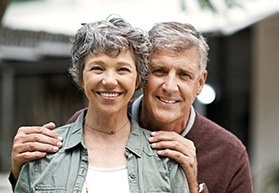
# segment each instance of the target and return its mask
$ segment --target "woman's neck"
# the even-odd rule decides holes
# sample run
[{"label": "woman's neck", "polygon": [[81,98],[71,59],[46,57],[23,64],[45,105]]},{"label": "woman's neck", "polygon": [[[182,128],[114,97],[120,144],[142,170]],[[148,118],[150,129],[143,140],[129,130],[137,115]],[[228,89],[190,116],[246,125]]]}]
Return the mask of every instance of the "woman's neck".
[{"label": "woman's neck", "polygon": [[85,117],[84,126],[83,125],[85,145],[88,151],[89,157],[89,164],[93,166],[109,168],[122,166],[126,164],[125,147],[127,143],[129,137],[131,125],[130,121],[127,115],[127,111],[116,113],[112,115],[97,113],[89,108]]},{"label": "woman's neck", "polygon": [[89,106],[87,113],[85,117],[84,127],[89,127],[86,129],[89,129],[98,131],[102,131],[106,133],[115,133],[119,132],[124,129],[128,125],[129,119],[127,113],[127,109],[125,109],[119,112],[115,113],[98,112],[93,108],[95,107],[91,108]]}]

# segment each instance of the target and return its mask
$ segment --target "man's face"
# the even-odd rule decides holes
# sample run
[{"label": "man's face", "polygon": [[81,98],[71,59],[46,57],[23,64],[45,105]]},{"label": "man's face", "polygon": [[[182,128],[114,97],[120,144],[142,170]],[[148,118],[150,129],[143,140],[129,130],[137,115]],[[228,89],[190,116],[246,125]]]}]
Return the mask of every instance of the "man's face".
[{"label": "man's face", "polygon": [[160,51],[151,53],[151,73],[147,81],[147,85],[144,89],[143,108],[145,114],[146,112],[149,118],[161,123],[173,123],[182,124],[185,126],[188,120],[190,108],[194,101],[196,96],[200,93],[203,86],[206,80],[207,74],[207,70],[200,70],[199,59],[199,53],[197,49],[193,47],[193,48],[180,52]]}]

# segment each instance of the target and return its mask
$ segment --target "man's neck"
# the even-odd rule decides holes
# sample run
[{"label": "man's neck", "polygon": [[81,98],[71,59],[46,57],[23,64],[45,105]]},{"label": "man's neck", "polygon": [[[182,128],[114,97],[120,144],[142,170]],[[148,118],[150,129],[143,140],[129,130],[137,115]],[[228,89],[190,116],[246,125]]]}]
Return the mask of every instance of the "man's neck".
[{"label": "man's neck", "polygon": [[151,131],[163,130],[166,131],[175,131],[175,132],[180,134],[184,131],[188,121],[188,117],[189,117],[188,115],[186,120],[184,116],[182,119],[175,120],[174,122],[164,122],[161,120],[156,119],[144,106],[142,103],[140,106],[139,113],[140,111],[139,117],[139,121],[143,128],[145,128]]},{"label": "man's neck", "polygon": [[188,123],[184,121],[176,121],[172,123],[168,123],[162,122],[159,121],[154,119],[149,119],[152,118],[146,114],[143,115],[147,115],[148,116],[140,116],[141,124],[142,122],[142,127],[147,129],[151,131],[156,131],[160,130],[167,131],[174,131],[177,133],[182,134],[182,133],[185,129],[185,125]]}]

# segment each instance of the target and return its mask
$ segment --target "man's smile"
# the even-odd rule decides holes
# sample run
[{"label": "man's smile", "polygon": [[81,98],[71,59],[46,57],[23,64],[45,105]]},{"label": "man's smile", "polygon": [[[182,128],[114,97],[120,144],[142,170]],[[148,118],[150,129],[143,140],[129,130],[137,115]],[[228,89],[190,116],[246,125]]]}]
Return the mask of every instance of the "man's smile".
[{"label": "man's smile", "polygon": [[159,96],[157,96],[157,100],[158,99],[162,102],[166,104],[174,104],[178,102],[179,102],[179,100],[171,99],[164,98]]}]

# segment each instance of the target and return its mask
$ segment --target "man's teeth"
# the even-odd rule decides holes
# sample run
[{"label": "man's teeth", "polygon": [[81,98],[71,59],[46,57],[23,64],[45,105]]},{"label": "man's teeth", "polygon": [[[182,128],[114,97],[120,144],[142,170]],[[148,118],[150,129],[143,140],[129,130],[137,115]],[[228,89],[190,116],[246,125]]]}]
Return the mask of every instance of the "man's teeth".
[{"label": "man's teeth", "polygon": [[119,96],[119,93],[101,93],[99,94],[103,97],[111,98]]},{"label": "man's teeth", "polygon": [[174,104],[175,102],[175,100],[168,100],[160,98],[161,101],[168,104]]}]

